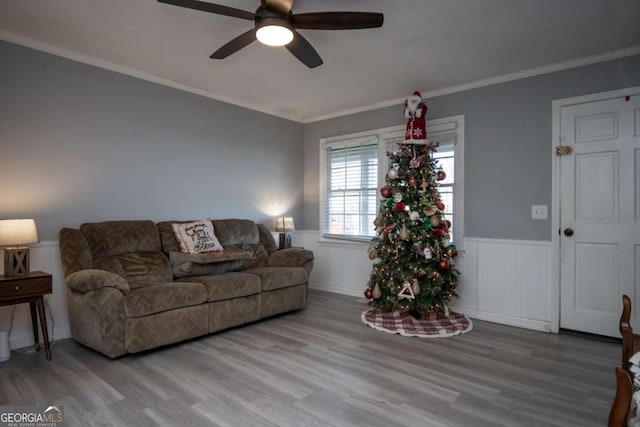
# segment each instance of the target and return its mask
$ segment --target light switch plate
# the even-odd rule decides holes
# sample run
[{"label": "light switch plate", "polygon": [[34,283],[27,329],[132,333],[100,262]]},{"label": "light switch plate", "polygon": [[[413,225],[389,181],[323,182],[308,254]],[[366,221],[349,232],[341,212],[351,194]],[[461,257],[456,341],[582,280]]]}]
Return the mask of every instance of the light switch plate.
[{"label": "light switch plate", "polygon": [[547,205],[532,205],[531,208],[531,218],[535,220],[544,220],[548,219],[547,209]]}]

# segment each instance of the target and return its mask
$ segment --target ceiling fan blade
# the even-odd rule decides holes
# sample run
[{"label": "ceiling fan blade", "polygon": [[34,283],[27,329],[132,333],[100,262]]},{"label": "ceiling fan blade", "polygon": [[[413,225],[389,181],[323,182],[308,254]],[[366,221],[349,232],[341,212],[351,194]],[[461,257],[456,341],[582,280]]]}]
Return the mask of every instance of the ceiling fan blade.
[{"label": "ceiling fan blade", "polygon": [[314,68],[324,63],[318,53],[304,37],[296,31],[294,31],[294,37],[292,41],[285,46],[294,56],[308,67]]},{"label": "ceiling fan blade", "polygon": [[317,12],[315,13],[305,13],[293,15],[293,21],[295,29],[341,30],[374,28],[382,26],[385,16],[381,13],[355,12]]},{"label": "ceiling fan blade", "polygon": [[223,15],[248,20],[254,20],[254,13],[230,7],[196,0],[158,0],[158,2],[187,8],[197,10]]},{"label": "ceiling fan blade", "polygon": [[293,4],[293,0],[265,0],[265,4],[267,9],[279,12],[283,14],[287,14],[291,11]]},{"label": "ceiling fan blade", "polygon": [[222,59],[227,57],[250,44],[256,40],[255,29],[252,29],[248,31],[235,38],[221,47],[210,56],[210,58],[215,59]]}]

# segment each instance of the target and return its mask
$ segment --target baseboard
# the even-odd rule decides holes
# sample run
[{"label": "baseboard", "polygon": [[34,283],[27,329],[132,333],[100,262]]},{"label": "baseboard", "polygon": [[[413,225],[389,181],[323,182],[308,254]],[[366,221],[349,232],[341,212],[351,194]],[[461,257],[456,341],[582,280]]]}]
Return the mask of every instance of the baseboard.
[{"label": "baseboard", "polygon": [[[30,334],[21,334],[15,337],[10,337],[10,346],[11,350],[19,349],[28,347],[32,347],[34,344],[33,337],[32,333]],[[53,342],[71,337],[71,333],[69,328],[64,328],[66,329],[60,331],[56,330],[52,337],[50,334],[50,342]]]},{"label": "baseboard", "polygon": [[449,306],[449,310],[464,314],[474,319],[486,321],[517,327],[546,332],[551,332],[551,322],[506,315],[478,310],[466,307]]},{"label": "baseboard", "polygon": [[309,288],[311,289],[323,291],[344,295],[358,297],[363,297],[364,288],[363,291],[350,289],[338,286],[321,284],[313,283],[309,283]]},{"label": "baseboard", "polygon": [[[546,332],[551,332],[551,322],[506,315],[478,310],[461,306],[449,306],[449,309],[456,312],[465,314],[474,319],[492,322],[517,327]],[[309,288],[348,296],[363,297],[362,292],[355,290],[342,287],[315,283],[310,283]]]}]

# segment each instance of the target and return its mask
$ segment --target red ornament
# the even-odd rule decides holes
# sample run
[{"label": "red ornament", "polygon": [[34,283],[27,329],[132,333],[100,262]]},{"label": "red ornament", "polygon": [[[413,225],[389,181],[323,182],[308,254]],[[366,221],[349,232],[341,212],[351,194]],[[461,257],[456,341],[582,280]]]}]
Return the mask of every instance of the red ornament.
[{"label": "red ornament", "polygon": [[454,258],[458,256],[458,251],[456,250],[457,251],[452,251],[454,252],[450,255]]},{"label": "red ornament", "polygon": [[410,179],[409,177],[408,184],[411,186],[416,186],[417,184],[417,179],[415,177],[411,177]]},{"label": "red ornament", "polygon": [[400,203],[396,203],[395,208],[397,212],[403,212],[405,208],[405,203],[403,202],[398,202]]},{"label": "red ornament", "polygon": [[449,229],[450,229],[452,224],[451,221],[447,220],[445,222],[448,230]]},{"label": "red ornament", "polygon": [[444,235],[444,231],[440,228],[437,228],[433,229],[433,236],[435,239],[439,239]]},{"label": "red ornament", "polygon": [[438,264],[439,269],[444,270],[448,269],[449,265],[449,263],[447,261],[443,259],[444,260],[440,260]]},{"label": "red ornament", "polygon": [[364,292],[364,294],[365,298],[370,299],[374,298],[373,297],[372,289],[371,288],[367,288]]},{"label": "red ornament", "polygon": [[391,197],[392,193],[391,189],[388,187],[382,187],[380,190],[382,197],[387,198]]},{"label": "red ornament", "polygon": [[440,202],[437,202],[436,205],[437,209],[441,211],[444,211],[445,207],[444,203]]},{"label": "red ornament", "polygon": [[445,179],[446,177],[446,173],[443,171],[438,171],[437,174],[437,179],[441,181]]},{"label": "red ornament", "polygon": [[426,276],[426,272],[423,270],[418,270],[417,274],[418,278],[424,278]]},{"label": "red ornament", "polygon": [[385,226],[382,233],[383,237],[387,237],[390,233],[395,227],[395,225],[393,224],[389,224]]}]

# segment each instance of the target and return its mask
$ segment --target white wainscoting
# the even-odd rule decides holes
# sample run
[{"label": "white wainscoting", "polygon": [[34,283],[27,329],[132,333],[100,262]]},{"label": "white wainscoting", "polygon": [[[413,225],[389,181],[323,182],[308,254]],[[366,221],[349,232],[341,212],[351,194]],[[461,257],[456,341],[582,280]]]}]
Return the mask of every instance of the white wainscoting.
[{"label": "white wainscoting", "polygon": [[295,231],[292,236],[292,246],[301,246],[314,252],[314,266],[310,278],[310,287],[323,290],[347,295],[363,297],[364,290],[367,285],[372,268],[373,261],[369,260],[367,251],[369,243],[331,239],[323,239],[318,231]]},{"label": "white wainscoting", "polygon": [[[66,300],[66,290],[59,253],[59,245],[56,240],[30,245],[30,270],[35,271],[43,271],[53,274],[52,294],[45,296],[45,309],[50,341],[71,337]],[[0,307],[0,330],[11,330],[10,339],[10,347],[13,349],[31,346],[34,344],[33,334],[29,304],[25,304]],[[14,306],[16,311],[11,325],[11,314]],[[0,271],[4,272],[4,263],[0,263]],[[0,250],[0,257],[4,257],[3,251]]]},{"label": "white wainscoting", "polygon": [[[466,238],[463,245],[464,249],[457,258],[456,267],[461,273],[457,291],[459,296],[450,304],[453,310],[467,314],[472,318],[543,331],[551,331],[551,280],[552,242]],[[310,279],[309,287],[354,296],[362,296],[368,281],[372,262],[368,259],[366,243],[335,241],[323,239],[318,231],[295,231],[293,238],[293,246],[302,246],[313,251],[315,256],[315,264]]]},{"label": "white wainscoting", "polygon": [[[551,242],[465,238],[463,251],[457,259],[456,268],[462,272],[458,291],[459,296],[451,305],[452,309],[466,314],[473,318],[544,331],[551,331],[551,272],[552,250]],[[336,241],[322,238],[319,232],[302,230],[293,233],[293,246],[302,246],[314,252],[315,264],[310,279],[310,287],[342,294],[361,297],[369,279],[372,263],[367,254],[368,243]],[[53,275],[53,293],[45,298],[49,336],[52,341],[70,337],[70,332],[66,301],[66,288],[61,267],[58,242],[42,242],[31,247],[31,269],[46,271]],[[28,304],[21,304],[16,306],[10,338],[11,349],[33,346],[32,326]],[[0,307],[0,330],[9,330],[12,306]],[[0,262],[0,273],[4,268]]]}]

